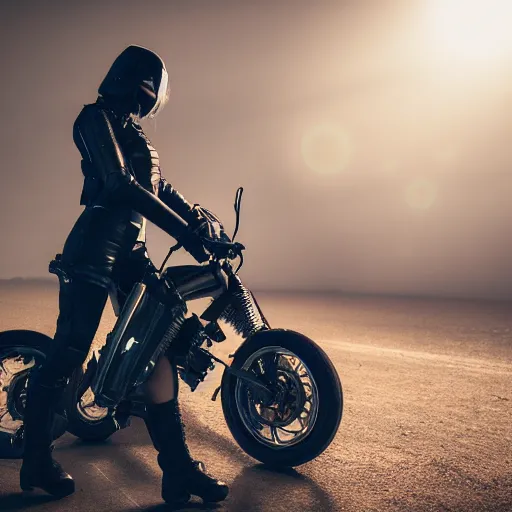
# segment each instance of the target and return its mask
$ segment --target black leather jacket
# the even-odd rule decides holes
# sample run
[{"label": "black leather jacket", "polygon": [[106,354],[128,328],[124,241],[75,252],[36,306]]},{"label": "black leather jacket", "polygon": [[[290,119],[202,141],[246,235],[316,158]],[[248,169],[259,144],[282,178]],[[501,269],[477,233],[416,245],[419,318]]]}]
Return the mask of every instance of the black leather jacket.
[{"label": "black leather jacket", "polygon": [[75,275],[103,285],[109,285],[110,279],[115,278],[119,264],[129,258],[132,250],[145,243],[145,218],[155,224],[176,239],[200,261],[208,259],[197,240],[192,237],[187,225],[196,219],[195,210],[161,175],[158,154],[134,118],[121,112],[100,97],[96,103],[85,106],[76,119],[73,131],[74,141],[82,157],[82,169],[84,176],[84,185],[80,202],[86,207],[74,226],[65,243],[62,258]]}]

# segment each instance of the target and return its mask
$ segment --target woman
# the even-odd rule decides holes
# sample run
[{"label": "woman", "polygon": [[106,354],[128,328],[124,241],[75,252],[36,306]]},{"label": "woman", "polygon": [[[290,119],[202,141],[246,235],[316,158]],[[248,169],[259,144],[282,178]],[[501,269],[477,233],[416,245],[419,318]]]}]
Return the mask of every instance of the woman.
[{"label": "woman", "polygon": [[[153,51],[137,46],[129,46],[116,59],[99,88],[97,102],[84,107],[75,121],[73,132],[74,141],[81,155],[84,180],[81,203],[85,208],[68,236],[61,259],[71,274],[70,282],[61,286],[59,297],[59,316],[52,350],[44,364],[34,372],[29,385],[25,418],[25,450],[19,481],[23,490],[39,487],[58,498],[74,493],[74,481],[52,457],[51,434],[54,410],[74,369],[84,362],[98,327],[112,281],[126,293],[151,264],[145,248],[145,223],[147,219],[176,239],[201,263],[209,259],[198,234],[208,225],[199,205],[191,206],[161,175],[158,155],[139,125],[139,120],[154,117],[166,103],[168,95],[168,77],[164,63]],[[158,453],[158,463],[163,471],[162,494],[164,501],[173,504],[186,503],[194,494],[206,501],[221,501],[228,495],[228,487],[207,474],[202,463],[194,460],[187,449],[176,393],[176,371],[165,356],[160,359],[146,387],[148,416],[146,422],[151,438]]]}]

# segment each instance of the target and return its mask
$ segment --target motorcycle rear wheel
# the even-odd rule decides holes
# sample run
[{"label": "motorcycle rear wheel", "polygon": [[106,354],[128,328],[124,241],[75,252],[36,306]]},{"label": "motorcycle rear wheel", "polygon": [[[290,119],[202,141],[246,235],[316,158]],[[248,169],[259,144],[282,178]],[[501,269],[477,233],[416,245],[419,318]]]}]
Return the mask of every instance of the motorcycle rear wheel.
[{"label": "motorcycle rear wheel", "polygon": [[226,371],[223,376],[221,390],[223,412],[227,425],[236,441],[247,454],[259,461],[274,467],[291,467],[298,466],[314,459],[329,446],[338,430],[343,413],[343,395],[340,379],[330,359],[318,345],[304,335],[283,329],[261,331],[246,340],[236,353],[230,366],[251,372],[275,391],[272,398],[264,397],[253,387]]},{"label": "motorcycle rear wheel", "polygon": [[[28,330],[11,330],[0,333],[0,458],[21,458],[23,453],[23,420],[25,409],[26,392],[32,369],[43,362],[51,346],[52,339],[41,333]],[[65,421],[55,422],[55,429],[53,434],[54,440],[65,433]]]},{"label": "motorcycle rear wheel", "polygon": [[68,421],[67,430],[74,435],[84,441],[89,442],[98,442],[105,441],[120,428],[114,417],[113,411],[109,409],[99,407],[94,402],[94,395],[88,384],[92,372],[95,372],[96,364],[94,357],[89,363],[86,371],[81,367],[75,370],[71,378],[65,393],[65,400],[66,416]]}]

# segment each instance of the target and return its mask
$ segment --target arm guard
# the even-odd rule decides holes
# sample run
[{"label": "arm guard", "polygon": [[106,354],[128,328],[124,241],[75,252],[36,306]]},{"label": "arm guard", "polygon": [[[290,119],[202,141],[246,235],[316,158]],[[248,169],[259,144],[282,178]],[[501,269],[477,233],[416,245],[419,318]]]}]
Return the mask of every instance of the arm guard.
[{"label": "arm guard", "polygon": [[175,212],[189,224],[198,220],[198,216],[193,206],[164,178],[161,178],[159,185],[159,191],[158,195],[165,204]]}]

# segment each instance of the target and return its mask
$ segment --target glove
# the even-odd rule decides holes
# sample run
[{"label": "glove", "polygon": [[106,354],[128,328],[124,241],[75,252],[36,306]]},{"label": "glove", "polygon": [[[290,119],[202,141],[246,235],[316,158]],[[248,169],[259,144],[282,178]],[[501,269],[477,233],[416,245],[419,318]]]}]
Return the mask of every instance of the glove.
[{"label": "glove", "polygon": [[197,262],[202,263],[208,260],[210,256],[206,251],[204,247],[200,237],[196,234],[190,231],[183,234],[177,241],[182,245],[184,249],[188,252],[195,258]]},{"label": "glove", "polygon": [[227,242],[230,241],[229,236],[225,233],[224,228],[218,217],[210,211],[198,205],[194,205],[191,214],[191,219],[189,223],[189,226],[192,231],[202,237],[214,240],[219,240]]}]

